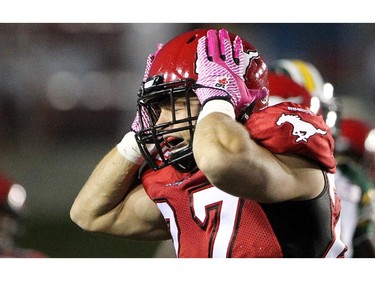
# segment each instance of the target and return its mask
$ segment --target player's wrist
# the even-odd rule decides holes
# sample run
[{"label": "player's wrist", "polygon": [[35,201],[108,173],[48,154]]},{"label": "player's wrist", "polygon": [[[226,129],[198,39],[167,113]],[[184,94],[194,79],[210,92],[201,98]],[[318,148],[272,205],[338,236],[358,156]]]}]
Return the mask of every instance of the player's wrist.
[{"label": "player's wrist", "polygon": [[131,131],[129,131],[116,146],[119,153],[125,158],[131,162],[138,165],[141,165],[144,160],[144,159],[140,151],[139,147],[135,138],[135,132]]},{"label": "player's wrist", "polygon": [[227,100],[223,99],[214,99],[205,103],[198,117],[198,121],[196,122],[199,122],[205,117],[210,114],[214,112],[219,112],[225,114],[229,116],[234,120],[235,120],[235,113],[234,108],[231,102]]}]

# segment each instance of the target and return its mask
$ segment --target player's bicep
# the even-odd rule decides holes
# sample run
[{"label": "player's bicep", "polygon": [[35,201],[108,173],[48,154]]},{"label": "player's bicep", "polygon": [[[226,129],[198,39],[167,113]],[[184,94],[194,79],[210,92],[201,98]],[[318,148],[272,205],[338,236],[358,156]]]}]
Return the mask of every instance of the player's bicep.
[{"label": "player's bicep", "polygon": [[276,165],[269,169],[269,173],[273,173],[269,177],[268,188],[272,191],[273,197],[272,199],[276,201],[295,200],[307,200],[312,199],[319,195],[323,191],[325,183],[324,176],[319,166],[314,162],[300,156],[292,155],[275,155],[276,161]]},{"label": "player's bicep", "polygon": [[98,219],[103,220],[103,224],[107,225],[107,227],[103,228],[103,232],[131,239],[166,239],[170,237],[166,224],[162,215],[157,206],[147,195],[142,185],[138,185],[129,192],[129,193],[121,203],[109,213]]}]

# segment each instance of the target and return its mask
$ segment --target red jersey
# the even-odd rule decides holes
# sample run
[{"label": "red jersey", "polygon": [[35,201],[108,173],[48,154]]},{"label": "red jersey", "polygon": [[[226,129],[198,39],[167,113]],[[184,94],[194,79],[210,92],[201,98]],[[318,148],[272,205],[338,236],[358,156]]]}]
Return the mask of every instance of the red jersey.
[{"label": "red jersey", "polygon": [[143,172],[141,177],[144,188],[151,199],[156,203],[164,217],[169,228],[178,257],[207,258],[243,257],[248,258],[262,257],[266,258],[287,257],[342,257],[347,248],[339,238],[339,223],[340,203],[336,193],[331,172],[335,171],[335,161],[333,157],[333,140],[322,118],[315,115],[306,108],[290,103],[285,103],[270,107],[251,116],[245,125],[254,140],[274,153],[299,154],[318,162],[321,166],[325,179],[325,188],[317,198],[305,201],[291,201],[269,204],[258,203],[252,200],[236,197],[224,192],[212,185],[201,171],[193,173],[182,173],[169,166],[157,171],[149,169]]}]

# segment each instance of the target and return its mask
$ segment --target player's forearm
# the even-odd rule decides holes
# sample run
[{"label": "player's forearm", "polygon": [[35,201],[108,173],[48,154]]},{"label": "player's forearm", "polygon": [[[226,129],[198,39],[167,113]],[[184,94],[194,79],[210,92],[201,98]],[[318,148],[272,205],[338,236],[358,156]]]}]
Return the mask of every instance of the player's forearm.
[{"label": "player's forearm", "polygon": [[89,178],[79,193],[72,206],[70,213],[71,219],[81,227],[88,230],[97,230],[95,223],[97,219],[112,212],[114,216],[116,213],[113,209],[121,207],[121,202],[124,198],[133,182],[134,176],[138,170],[139,166],[127,160],[118,152],[117,148],[114,148],[104,157],[94,170]]},{"label": "player's forearm", "polygon": [[265,200],[262,193],[266,187],[267,171],[265,168],[265,162],[271,163],[271,158],[270,153],[265,151],[249,138],[248,133],[240,123],[236,122],[230,117],[221,113],[212,113],[199,122],[196,128],[194,140],[194,155],[198,166],[211,182],[213,184],[224,191],[237,196],[244,197],[256,200]]},{"label": "player's forearm", "polygon": [[235,122],[232,118],[222,113],[218,113],[214,112],[204,118],[197,124],[194,139],[194,155],[199,168],[209,177],[213,180],[217,178],[223,178],[223,172],[226,172],[242,160],[245,154],[249,153],[249,136],[247,132],[240,123]]},{"label": "player's forearm", "polygon": [[224,157],[227,155],[242,153],[246,146],[249,138],[248,134],[241,125],[225,114],[217,112],[213,112],[204,118],[197,124],[194,139],[194,155],[197,161],[202,163],[206,160],[212,162],[212,157]]}]

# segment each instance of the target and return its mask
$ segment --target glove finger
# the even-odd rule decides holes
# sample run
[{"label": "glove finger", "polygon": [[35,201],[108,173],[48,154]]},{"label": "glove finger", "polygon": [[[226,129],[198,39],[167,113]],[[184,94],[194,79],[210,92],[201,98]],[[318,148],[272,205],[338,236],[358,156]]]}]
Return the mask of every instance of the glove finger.
[{"label": "glove finger", "polygon": [[230,38],[229,33],[226,29],[221,29],[219,32],[220,44],[222,49],[222,53],[224,53],[223,58],[224,56],[225,63],[230,70],[235,74],[241,76],[242,74],[242,69],[239,68],[234,59],[234,54],[235,42],[233,42],[233,46]]},{"label": "glove finger", "polygon": [[237,35],[234,41],[234,61],[237,63],[235,64],[242,65],[243,63],[243,46],[242,39],[238,36]]},{"label": "glove finger", "polygon": [[149,55],[146,62],[146,66],[144,74],[143,81],[144,83],[147,80],[148,76],[152,63],[154,59],[154,54],[149,54]]},{"label": "glove finger", "polygon": [[231,50],[229,32],[225,29],[220,29],[219,32],[220,49],[221,53],[221,57],[223,60],[230,59],[231,55],[232,57]]},{"label": "glove finger", "polygon": [[151,106],[148,110],[146,107],[142,106],[141,108],[137,110],[136,115],[131,126],[131,129],[136,132],[139,132],[141,129],[150,128],[153,123],[156,123],[159,118],[160,114],[160,113],[153,108]]},{"label": "glove finger", "polygon": [[147,80],[149,71],[150,71],[151,66],[156,56],[160,50],[163,46],[162,42],[157,44],[157,49],[154,54],[149,54],[149,55],[146,62],[146,66],[144,74],[143,81],[144,83]]},{"label": "glove finger", "polygon": [[218,40],[217,31],[212,29],[207,32],[207,46],[209,60],[211,57],[211,60],[215,62],[219,62],[221,60],[220,57],[219,43]]},{"label": "glove finger", "polygon": [[207,46],[206,37],[204,36],[198,40],[197,53],[197,68],[198,74],[201,65],[203,61],[207,60]]},{"label": "glove finger", "polygon": [[163,44],[162,43],[158,43],[157,45],[157,49],[155,53],[154,52],[154,57],[155,57],[163,46]]},{"label": "glove finger", "polygon": [[131,129],[136,132],[140,132],[139,131],[141,127],[140,126],[140,121],[139,110],[138,112],[137,110],[136,115],[131,126]]}]

